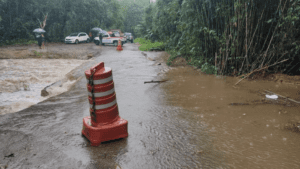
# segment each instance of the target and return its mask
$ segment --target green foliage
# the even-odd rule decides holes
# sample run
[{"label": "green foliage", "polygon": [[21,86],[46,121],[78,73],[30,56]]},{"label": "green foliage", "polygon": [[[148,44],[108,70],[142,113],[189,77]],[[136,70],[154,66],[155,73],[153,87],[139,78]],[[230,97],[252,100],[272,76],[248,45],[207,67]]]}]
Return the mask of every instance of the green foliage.
[{"label": "green foliage", "polygon": [[14,1],[0,1],[0,14],[2,19],[0,22],[0,43],[4,44],[8,40],[9,42],[14,41],[18,41],[18,39],[34,39],[34,35],[32,31],[36,28],[40,27],[40,23],[44,20],[44,16],[48,13],[45,31],[46,29],[45,37],[47,41],[61,41],[68,35],[73,32],[84,32],[88,33],[94,27],[100,27],[103,29],[117,28],[123,30],[124,28],[124,13],[122,13],[122,8],[117,0],[63,0],[65,1],[57,0],[46,1],[40,0],[28,0],[24,1],[16,0]]},{"label": "green foliage", "polygon": [[36,51],[34,51],[35,56],[40,57],[42,56],[42,54]]},{"label": "green foliage", "polygon": [[163,43],[161,42],[156,42],[152,43],[150,40],[146,40],[142,38],[137,38],[133,41],[136,43],[138,43],[142,46],[139,47],[139,50],[144,51],[160,50],[163,50]]},{"label": "green foliage", "polygon": [[[172,0],[157,0],[156,5],[145,8],[145,16],[135,30],[136,34],[153,42],[157,40],[163,43],[167,51],[173,51],[174,55],[171,55],[170,61],[178,56],[185,57],[189,62],[189,64],[202,68],[206,73],[215,73],[217,69],[220,74],[239,74],[248,72],[258,68],[265,64],[269,65],[281,59],[280,55],[284,54],[286,58],[291,58],[299,57],[300,41],[295,37],[299,37],[300,0],[283,0],[266,0],[264,1],[254,0]],[[263,56],[266,52],[266,57],[257,57]],[[216,64],[217,68],[211,66]]]},{"label": "green foliage", "polygon": [[203,64],[203,60],[198,57],[195,57],[191,59],[188,63],[190,65],[198,67],[196,68],[201,68],[202,64]]},{"label": "green foliage", "polygon": [[215,74],[216,75],[217,74],[217,70],[218,70],[215,66],[211,65],[207,62],[205,63],[201,66],[201,71],[207,74]]},{"label": "green foliage", "polygon": [[143,38],[136,38],[134,41],[134,43],[137,43],[142,44],[146,43],[146,40]]},{"label": "green foliage", "polygon": [[166,52],[170,54],[170,57],[168,59],[166,64],[169,66],[171,65],[172,61],[178,57],[179,56],[177,52],[170,50]]}]

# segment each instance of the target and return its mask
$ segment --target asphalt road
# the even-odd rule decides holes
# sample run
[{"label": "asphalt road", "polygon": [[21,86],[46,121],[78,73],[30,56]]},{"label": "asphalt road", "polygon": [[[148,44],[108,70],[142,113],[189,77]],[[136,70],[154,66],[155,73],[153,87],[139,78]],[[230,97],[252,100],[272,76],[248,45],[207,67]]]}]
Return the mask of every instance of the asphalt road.
[{"label": "asphalt road", "polygon": [[[145,116],[145,112],[158,102],[158,94],[160,89],[151,85],[144,85],[144,81],[155,80],[157,73],[157,69],[153,61],[147,60],[141,53],[134,44],[125,44],[121,52],[116,51],[114,47],[106,46],[102,48],[101,55],[95,57],[93,61],[79,67],[72,73],[75,79],[81,78],[71,90],[16,113],[0,116],[0,166],[14,169],[23,168],[65,168],[121,168],[120,159],[126,160],[120,156],[126,156],[126,152],[137,149],[131,149],[131,146],[140,145],[143,138],[139,138],[138,134],[144,132],[139,130],[143,120],[152,118]],[[89,141],[81,136],[82,122],[83,117],[89,116],[89,106],[87,97],[86,80],[84,76],[84,71],[103,60],[106,67],[111,67],[113,71],[113,76],[119,109],[119,113],[121,117],[129,121],[128,127],[129,137],[125,139],[121,139],[105,143],[97,147],[91,147]],[[137,166],[146,164],[150,161],[145,160],[137,165],[138,161],[126,166]],[[135,161],[133,156],[131,160]]]}]

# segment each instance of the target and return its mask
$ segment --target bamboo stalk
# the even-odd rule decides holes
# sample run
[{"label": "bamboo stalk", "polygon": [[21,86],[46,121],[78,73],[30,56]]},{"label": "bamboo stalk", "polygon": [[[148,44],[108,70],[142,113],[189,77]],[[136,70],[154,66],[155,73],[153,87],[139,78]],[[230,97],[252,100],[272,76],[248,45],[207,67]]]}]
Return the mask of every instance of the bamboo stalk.
[{"label": "bamboo stalk", "polygon": [[[272,36],[267,49],[264,55],[263,60],[260,67],[262,67],[264,62],[267,55],[267,53],[272,42],[272,41],[277,29],[280,22],[278,21]],[[287,0],[286,1],[283,8],[284,10]],[[281,16],[280,21],[282,18]]]},{"label": "bamboo stalk", "polygon": [[256,72],[266,69],[270,67],[278,64],[286,61],[290,59],[286,59],[284,60],[283,60],[279,62],[274,63],[273,65],[267,66],[266,66],[262,68],[257,69],[249,73],[243,78],[241,79],[235,84],[233,85],[236,85],[249,76],[253,73]]},{"label": "bamboo stalk", "polygon": [[245,57],[246,61],[246,65],[250,64],[248,62],[247,53],[248,55],[247,44],[248,38],[247,40],[248,36],[247,29],[248,29],[247,16],[247,6],[245,1],[246,18],[246,33],[245,31],[246,35],[246,42],[245,40],[246,53]]},{"label": "bamboo stalk", "polygon": [[[271,31],[272,25],[273,27],[273,21],[272,23],[269,30],[267,37],[265,37],[265,41],[261,49],[260,54],[264,48],[267,41],[270,33]],[[276,12],[278,11],[281,4],[282,0],[280,0],[280,4],[279,2]]]},{"label": "bamboo stalk", "polygon": [[215,52],[215,67],[218,67],[216,66],[217,64],[217,52]]},{"label": "bamboo stalk", "polygon": [[261,20],[266,7],[265,7],[258,22],[255,30],[253,34],[252,38],[250,42],[249,49],[247,50],[249,50],[252,44],[254,37],[255,34],[257,30],[259,23]]}]

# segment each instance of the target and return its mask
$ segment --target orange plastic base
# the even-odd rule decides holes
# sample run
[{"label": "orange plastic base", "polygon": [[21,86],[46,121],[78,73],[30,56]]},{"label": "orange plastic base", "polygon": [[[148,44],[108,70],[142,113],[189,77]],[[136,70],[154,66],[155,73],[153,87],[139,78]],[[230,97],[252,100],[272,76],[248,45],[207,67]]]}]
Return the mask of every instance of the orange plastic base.
[{"label": "orange plastic base", "polygon": [[102,142],[113,140],[121,138],[125,138],[128,137],[128,131],[127,133],[128,125],[128,121],[121,118],[120,118],[112,123],[104,125],[99,126],[101,125],[95,127],[91,126],[91,117],[90,116],[83,118],[83,123],[82,134],[91,142],[91,146],[99,146],[101,143]]},{"label": "orange plastic base", "polygon": [[122,51],[123,50],[121,45],[118,45],[117,48],[118,51]]}]

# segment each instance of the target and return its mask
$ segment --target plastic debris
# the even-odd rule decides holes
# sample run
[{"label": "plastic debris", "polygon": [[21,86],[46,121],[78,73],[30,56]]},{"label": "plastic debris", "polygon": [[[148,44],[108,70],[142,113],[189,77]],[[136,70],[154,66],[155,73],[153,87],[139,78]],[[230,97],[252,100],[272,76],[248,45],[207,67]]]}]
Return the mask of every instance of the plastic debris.
[{"label": "plastic debris", "polygon": [[271,99],[277,99],[279,97],[276,95],[266,95],[266,98]]}]

